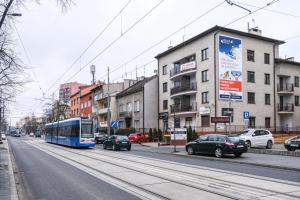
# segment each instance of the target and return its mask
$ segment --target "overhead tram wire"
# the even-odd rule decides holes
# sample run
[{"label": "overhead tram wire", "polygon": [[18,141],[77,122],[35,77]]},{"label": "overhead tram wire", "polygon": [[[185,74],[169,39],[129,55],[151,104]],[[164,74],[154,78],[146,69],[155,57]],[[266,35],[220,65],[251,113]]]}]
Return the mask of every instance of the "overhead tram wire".
[{"label": "overhead tram wire", "polygon": [[[161,0],[160,2],[153,7],[144,15],[138,20],[127,29],[119,36],[108,45],[102,50],[93,58],[79,70],[68,79],[67,82],[69,81],[85,68],[91,64],[94,61],[101,55],[106,51],[115,43],[127,33],[131,30],[140,22],[152,12],[161,4],[166,0]],[[105,77],[104,75],[103,77]]]},{"label": "overhead tram wire", "polygon": [[[132,25],[127,29],[118,37],[114,40],[100,52],[92,59],[78,71],[69,78],[66,82],[70,81],[73,77],[74,77],[80,72],[88,66],[108,49],[121,38],[127,33],[131,30],[140,22],[146,17],[154,11],[158,6],[162,4],[165,0],[161,0],[160,2],[153,7],[144,15],[139,19]],[[41,102],[35,110],[39,107],[40,107],[43,102]],[[49,92],[50,90],[46,91]]]},{"label": "overhead tram wire", "polygon": [[[13,21],[12,23],[16,32],[21,45],[25,54],[25,56],[27,60],[29,65],[32,66],[32,63],[26,48],[20,35],[18,29]],[[44,92],[40,84],[40,82],[37,77],[34,70],[31,68],[33,76],[36,81],[39,88],[42,92],[43,94]]]},{"label": "overhead tram wire", "polygon": [[[222,1],[222,2],[216,5],[208,10],[204,13],[199,16],[188,23],[186,24],[182,27],[170,34],[161,40],[144,50],[140,53],[124,63],[120,65],[112,70],[110,71],[113,72],[114,72],[121,68],[125,66],[134,60],[143,55],[166,40],[179,32],[183,29],[189,26],[197,21],[214,10],[226,2],[224,1]],[[107,73],[104,74],[106,75],[101,76],[100,79],[106,77],[107,75]]]},{"label": "overhead tram wire", "polygon": [[61,78],[63,78],[68,71],[72,69],[75,65],[88,50],[103,34],[111,25],[122,13],[130,3],[133,0],[129,0],[122,8],[107,24],[101,31],[91,42],[85,49],[73,62],[64,72],[58,79],[56,79],[54,83],[48,88],[47,92],[49,92]]}]

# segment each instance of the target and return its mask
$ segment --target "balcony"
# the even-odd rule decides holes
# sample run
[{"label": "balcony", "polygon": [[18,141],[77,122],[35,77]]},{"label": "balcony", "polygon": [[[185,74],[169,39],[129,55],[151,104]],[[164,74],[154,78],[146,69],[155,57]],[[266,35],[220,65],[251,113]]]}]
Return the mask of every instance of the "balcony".
[{"label": "balcony", "polygon": [[288,83],[284,84],[277,84],[277,93],[280,94],[293,94],[294,92],[294,84]]},{"label": "balcony", "polygon": [[132,118],[132,112],[130,111],[120,111],[119,113],[119,117],[122,118]]},{"label": "balcony", "polygon": [[108,108],[101,108],[103,109],[99,109],[98,114],[106,114],[108,112]]},{"label": "balcony", "polygon": [[170,78],[172,79],[179,76],[184,75],[186,75],[196,73],[197,69],[196,65],[196,61],[192,61],[192,62],[185,63],[180,65],[180,67],[174,67],[174,68],[170,70]]},{"label": "balcony", "polygon": [[170,92],[171,94],[171,96],[177,94],[179,94],[175,96],[182,95],[181,94],[181,93],[185,94],[189,94],[197,92],[197,82],[192,82],[188,84],[184,84],[178,87],[171,88]]},{"label": "balcony", "polygon": [[286,103],[282,104],[283,103],[278,103],[277,108],[278,114],[290,114],[294,113],[294,104],[290,103]]},{"label": "balcony", "polygon": [[197,113],[197,106],[196,102],[194,103],[193,103],[189,105],[180,104],[176,105],[175,106],[171,111],[171,113],[174,113],[174,110],[176,115],[185,114]]}]

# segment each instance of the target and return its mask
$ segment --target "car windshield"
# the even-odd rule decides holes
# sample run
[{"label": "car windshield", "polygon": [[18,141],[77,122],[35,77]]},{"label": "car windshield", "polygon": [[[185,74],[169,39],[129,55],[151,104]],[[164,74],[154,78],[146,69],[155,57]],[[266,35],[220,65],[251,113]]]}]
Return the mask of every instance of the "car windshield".
[{"label": "car windshield", "polygon": [[244,135],[248,134],[249,130],[245,130],[239,133],[241,134],[238,135]]},{"label": "car windshield", "polygon": [[234,142],[239,142],[240,140],[241,139],[237,136],[228,136],[229,141]]},{"label": "car windshield", "polygon": [[128,137],[126,136],[117,136],[117,139],[120,140],[128,140]]},{"label": "car windshield", "polygon": [[81,137],[84,138],[93,138],[94,136],[93,132],[92,131],[92,123],[90,123],[84,122],[86,123],[82,123],[81,126]]}]

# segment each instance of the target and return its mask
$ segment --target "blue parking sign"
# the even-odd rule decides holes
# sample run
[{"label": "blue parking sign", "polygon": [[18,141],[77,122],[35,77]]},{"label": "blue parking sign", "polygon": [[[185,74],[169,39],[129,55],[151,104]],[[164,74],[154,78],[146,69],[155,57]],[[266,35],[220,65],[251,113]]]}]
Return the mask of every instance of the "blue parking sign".
[{"label": "blue parking sign", "polygon": [[243,116],[244,120],[249,120],[249,117],[250,115],[248,111],[244,111],[246,112],[243,112]]},{"label": "blue parking sign", "polygon": [[119,128],[119,121],[111,121],[111,128]]}]

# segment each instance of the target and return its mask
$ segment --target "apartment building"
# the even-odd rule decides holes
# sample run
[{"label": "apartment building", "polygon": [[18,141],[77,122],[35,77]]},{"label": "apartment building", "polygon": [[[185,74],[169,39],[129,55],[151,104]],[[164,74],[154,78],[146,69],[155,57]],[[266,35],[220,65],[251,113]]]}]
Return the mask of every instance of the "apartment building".
[{"label": "apartment building", "polygon": [[[126,89],[132,85],[136,82],[136,80],[126,79],[125,78],[124,82],[115,83],[105,84],[99,87],[94,90],[94,98],[93,103],[95,108],[93,111],[95,116],[97,116],[97,128],[106,127],[107,127],[107,123],[108,111],[110,111],[110,119],[113,120],[117,120],[117,111],[116,94]],[[108,94],[109,92],[110,100],[110,105],[108,108]]]},{"label": "apartment building", "polygon": [[[300,91],[294,86],[299,79],[300,73],[299,63],[285,60],[279,58],[279,45],[285,42],[262,36],[259,28],[253,28],[245,32],[227,28],[215,26],[184,42],[157,55],[158,65],[158,82],[159,86],[158,107],[159,117],[158,121],[160,128],[193,126],[199,131],[213,131],[219,126],[221,130],[224,124],[211,124],[211,117],[231,116],[231,125],[237,131],[246,127],[264,127],[271,128],[294,127],[299,126],[300,118],[295,105],[299,99]],[[250,114],[248,119],[244,119],[245,112]],[[295,78],[295,83],[291,82]],[[291,86],[293,90],[289,91]]]},{"label": "apartment building", "polygon": [[[80,90],[77,91],[77,92],[70,96],[71,102],[71,107],[70,105],[71,112],[71,116],[72,118],[76,117],[80,117]],[[82,86],[85,87],[87,86]]]},{"label": "apartment building", "polygon": [[158,77],[156,75],[151,77],[143,78],[133,85],[125,90],[121,92],[116,95],[118,112],[118,119],[120,128],[134,128],[143,132],[147,129],[152,128],[157,128],[157,117],[158,119],[157,104],[158,88],[157,81]]}]

